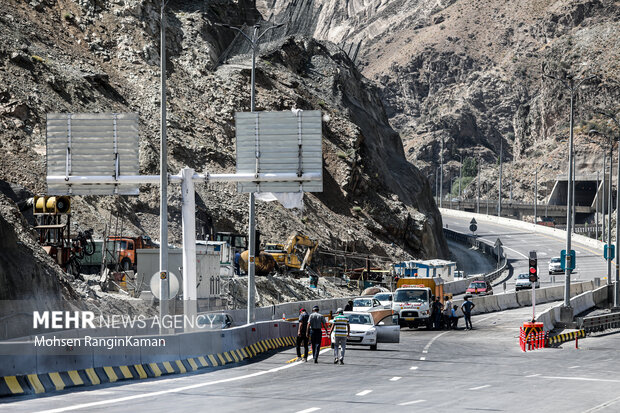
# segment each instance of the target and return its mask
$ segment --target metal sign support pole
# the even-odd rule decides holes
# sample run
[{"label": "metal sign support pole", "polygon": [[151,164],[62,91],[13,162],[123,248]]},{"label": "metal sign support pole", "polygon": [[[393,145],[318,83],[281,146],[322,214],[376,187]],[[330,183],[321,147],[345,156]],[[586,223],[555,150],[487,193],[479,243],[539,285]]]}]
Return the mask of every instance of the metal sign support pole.
[{"label": "metal sign support pole", "polygon": [[196,213],[195,202],[195,193],[193,177],[194,175],[194,170],[190,168],[185,168],[181,170],[182,181],[181,185],[182,201],[182,223],[183,245],[183,305],[185,318],[184,325],[185,331],[188,331],[188,320],[194,320],[197,313],[197,294],[196,265],[196,236],[195,217]]},{"label": "metal sign support pole", "polygon": [[[160,320],[161,322],[168,313],[169,297],[168,255],[167,186],[167,162],[166,115],[166,63],[165,12],[165,1],[161,1],[161,17],[160,21],[161,31],[161,50],[160,54],[161,76],[161,112],[160,127],[161,131],[160,148],[160,255],[159,259],[160,279]],[[160,334],[164,334],[167,330],[160,325]]]}]

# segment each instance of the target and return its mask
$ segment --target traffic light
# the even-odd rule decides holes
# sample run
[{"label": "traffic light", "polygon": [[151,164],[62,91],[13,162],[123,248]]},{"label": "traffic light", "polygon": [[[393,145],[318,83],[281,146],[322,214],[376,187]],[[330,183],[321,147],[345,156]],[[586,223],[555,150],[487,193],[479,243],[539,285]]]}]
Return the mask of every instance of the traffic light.
[{"label": "traffic light", "polygon": [[538,280],[537,271],[537,258],[533,257],[530,256],[529,261],[529,278],[530,282],[534,283]]}]

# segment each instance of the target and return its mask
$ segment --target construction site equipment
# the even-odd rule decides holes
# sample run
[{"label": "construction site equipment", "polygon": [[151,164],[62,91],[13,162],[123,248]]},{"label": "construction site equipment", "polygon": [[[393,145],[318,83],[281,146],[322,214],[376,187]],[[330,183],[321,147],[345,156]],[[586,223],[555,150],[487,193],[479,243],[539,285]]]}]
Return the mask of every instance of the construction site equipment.
[{"label": "construction site equipment", "polygon": [[444,281],[441,277],[430,278],[414,277],[409,278],[402,278],[398,280],[397,284],[397,288],[401,288],[413,286],[420,287],[425,287],[429,288],[431,292],[434,296],[438,297],[443,301],[445,295],[444,292]]},{"label": "construction site equipment", "polygon": [[114,236],[110,236],[106,238],[106,246],[112,246],[113,256],[120,265],[120,268],[125,271],[130,270],[137,271],[137,257],[136,250],[141,249],[147,249],[158,248],[157,244],[154,244],[149,236],[132,237]]},{"label": "construction site equipment", "polygon": [[93,229],[78,232],[77,236],[72,239],[70,233],[71,201],[69,196],[35,196],[33,200],[34,214],[36,222],[35,229],[38,234],[38,242],[43,248],[64,270],[80,279],[80,266],[79,259],[94,254],[95,246],[92,237]]},{"label": "construction site equipment", "polygon": [[233,257],[237,252],[241,253],[246,250],[247,250],[248,246],[247,236],[246,235],[230,232],[216,232],[214,240],[217,241],[223,241],[229,244],[233,251]]},{"label": "construction site equipment", "polygon": [[[261,250],[255,258],[255,271],[256,275],[265,276],[271,273],[275,270],[276,266],[276,262],[272,255]],[[241,270],[247,273],[248,269],[248,261],[249,251],[245,250],[247,251],[242,252],[240,256],[239,262]]]},{"label": "construction site equipment", "polygon": [[285,244],[268,244],[264,251],[271,255],[280,266],[286,266],[280,270],[289,271],[296,271],[294,270],[304,271],[306,267],[311,261],[314,253],[318,247],[319,242],[311,239],[307,236],[300,233],[293,233],[289,238]]}]

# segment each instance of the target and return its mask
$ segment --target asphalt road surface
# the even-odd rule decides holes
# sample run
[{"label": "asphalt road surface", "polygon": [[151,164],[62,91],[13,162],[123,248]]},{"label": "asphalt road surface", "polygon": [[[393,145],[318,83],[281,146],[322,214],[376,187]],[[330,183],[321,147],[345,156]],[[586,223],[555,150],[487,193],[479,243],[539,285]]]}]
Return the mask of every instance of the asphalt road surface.
[{"label": "asphalt road surface", "polygon": [[[37,397],[29,396],[4,399],[0,411],[21,412],[258,412],[443,412],[512,412],[535,411],[588,412],[616,412],[620,410],[620,361],[616,335],[605,335],[581,340],[579,350],[572,341],[554,349],[544,349],[523,353],[518,346],[518,327],[531,316],[531,307],[473,316],[474,331],[453,331],[401,330],[401,343],[380,345],[378,351],[348,347],[344,365],[333,365],[331,350],[324,350],[318,364],[300,362],[286,363],[296,355],[293,349],[271,354],[256,362],[240,364],[204,373],[121,383]],[[549,305],[536,306],[541,310]]]},{"label": "asphalt road surface", "polygon": [[[542,287],[550,286],[564,283],[565,277],[564,273],[552,275],[548,274],[548,263],[552,257],[559,257],[561,252],[566,246],[566,238],[558,238],[547,234],[533,233],[522,229],[484,221],[478,220],[478,229],[476,233],[480,239],[493,245],[498,237],[501,241],[506,255],[514,270],[512,276],[507,282],[506,291],[514,291],[514,282],[518,273],[528,273],[528,260],[530,251],[536,251],[538,259],[538,272]],[[597,251],[590,247],[581,244],[573,240],[571,244],[576,253],[576,268],[571,275],[571,282],[591,280],[598,276],[602,283],[606,282],[607,272],[607,265],[602,256],[602,251]],[[469,234],[469,226],[470,218],[459,218],[442,215],[444,225],[453,230]],[[501,287],[494,286],[495,294],[503,292]]]}]

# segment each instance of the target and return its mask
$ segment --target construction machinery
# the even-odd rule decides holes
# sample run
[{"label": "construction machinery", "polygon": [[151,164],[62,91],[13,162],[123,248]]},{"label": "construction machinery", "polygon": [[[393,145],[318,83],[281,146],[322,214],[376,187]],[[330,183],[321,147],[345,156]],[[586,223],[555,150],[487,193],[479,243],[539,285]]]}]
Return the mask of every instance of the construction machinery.
[{"label": "construction machinery", "polygon": [[137,257],[136,250],[141,249],[147,249],[158,248],[157,244],[154,244],[149,236],[132,237],[120,236],[110,236],[106,238],[106,245],[111,246],[113,251],[115,251],[114,256],[118,256],[118,260],[121,270],[126,271],[130,270],[137,271]]},{"label": "construction machinery", "polygon": [[289,238],[285,244],[266,244],[264,252],[272,256],[278,265],[281,271],[286,272],[305,271],[307,266],[311,262],[312,256],[318,247],[319,242],[311,239],[307,236],[299,233],[293,233]]},{"label": "construction machinery", "polygon": [[[294,275],[304,274],[308,272],[312,275],[315,274],[308,266],[320,242],[311,239],[307,236],[297,232],[290,236],[285,244],[279,243],[267,243],[264,250],[255,256],[256,275],[265,275],[275,270],[280,273]],[[246,272],[249,252],[245,250],[241,255],[240,266]]]},{"label": "construction machinery", "polygon": [[92,236],[93,230],[79,231],[76,237],[71,238],[70,229],[71,207],[71,198],[66,196],[35,196],[33,200],[34,214],[36,221],[35,229],[38,234],[39,243],[47,253],[67,272],[81,279],[79,260],[94,253],[95,247]]}]

